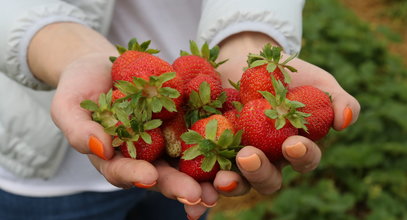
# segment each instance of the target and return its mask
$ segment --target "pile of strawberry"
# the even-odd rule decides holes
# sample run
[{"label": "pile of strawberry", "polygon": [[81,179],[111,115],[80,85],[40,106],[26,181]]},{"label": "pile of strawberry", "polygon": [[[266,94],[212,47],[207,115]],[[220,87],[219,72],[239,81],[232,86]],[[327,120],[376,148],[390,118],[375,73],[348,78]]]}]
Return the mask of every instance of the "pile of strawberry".
[{"label": "pile of strawberry", "polygon": [[190,42],[190,53],[181,50],[181,55],[171,64],[154,55],[160,51],[149,48],[150,40],[140,44],[136,39],[132,39],[126,48],[117,45],[120,56],[110,58],[113,63],[111,72],[113,83],[112,88],[106,93],[101,94],[97,103],[87,99],[81,103],[82,107],[92,112],[92,119],[102,125],[107,133],[113,137],[112,145],[126,157],[152,162],[161,158],[178,158],[178,169],[199,181],[212,181],[219,170],[229,170],[233,167],[237,152],[244,146],[250,145],[261,149],[273,163],[283,159],[281,147],[284,140],[293,135],[303,135],[315,141],[325,137],[333,123],[333,108],[329,95],[313,86],[302,86],[289,89],[290,77],[288,71],[297,72],[288,63],[294,56],[282,62],[281,48],[266,44],[260,54],[248,54],[248,64],[239,83],[230,83],[236,88],[223,88],[221,78],[216,68],[226,61],[216,62],[219,51],[217,46],[210,49],[206,42],[200,49],[194,41]]}]

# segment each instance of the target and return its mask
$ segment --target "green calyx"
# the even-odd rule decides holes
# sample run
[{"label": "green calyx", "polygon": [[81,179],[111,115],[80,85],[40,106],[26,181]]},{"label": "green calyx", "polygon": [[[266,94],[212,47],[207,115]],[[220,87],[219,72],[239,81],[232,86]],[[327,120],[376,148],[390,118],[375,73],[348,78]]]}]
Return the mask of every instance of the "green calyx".
[{"label": "green calyx", "polygon": [[226,92],[223,92],[218,96],[216,100],[211,100],[211,92],[210,85],[206,82],[201,82],[198,92],[194,91],[191,92],[188,103],[186,114],[186,122],[189,128],[193,124],[200,119],[208,117],[215,114],[221,114],[220,110],[227,98]]},{"label": "green calyx", "polygon": [[267,64],[267,71],[271,73],[275,71],[277,68],[283,73],[284,77],[284,81],[285,83],[289,83],[291,82],[291,78],[287,70],[287,69],[292,72],[297,72],[297,70],[293,67],[287,64],[296,57],[297,57],[297,54],[292,55],[284,61],[280,63],[282,56],[281,51],[282,53],[282,49],[281,47],[273,46],[270,44],[266,44],[260,52],[260,54],[254,54],[250,53],[248,56],[247,63],[248,63],[248,67],[251,68]]},{"label": "green calyx", "polygon": [[[131,50],[134,51],[145,52],[151,54],[156,54],[160,52],[159,50],[155,49],[149,49],[150,44],[151,42],[150,40],[143,42],[140,44],[136,38],[133,38],[129,41],[128,46],[127,48],[126,48],[120,45],[116,45],[116,48],[120,55],[121,55],[127,51]],[[116,57],[112,56],[109,58],[111,62],[113,62],[118,58]]]},{"label": "green calyx", "polygon": [[112,89],[107,93],[102,93],[99,97],[98,104],[90,100],[85,100],[79,105],[83,108],[92,112],[92,119],[102,125],[106,133],[114,137],[112,144],[114,148],[120,146],[126,142],[129,153],[132,158],[136,158],[136,154],[134,142],[138,141],[140,137],[148,144],[152,144],[151,136],[146,131],[157,128],[162,125],[162,120],[156,119],[146,118],[142,116],[141,112],[134,110],[134,107],[140,98],[141,93],[130,95],[112,102]]},{"label": "green calyx", "polygon": [[217,138],[216,137],[218,126],[218,121],[214,119],[208,122],[205,128],[205,135],[204,137],[195,131],[193,130],[189,130],[181,135],[182,140],[187,144],[195,145],[183,152],[183,156],[181,158],[185,160],[191,160],[203,154],[204,158],[201,165],[201,169],[206,172],[211,171],[217,161],[222,170],[229,170],[232,168],[232,164],[231,159],[235,158],[237,153],[243,146],[240,145],[242,134],[241,130],[234,134],[231,130],[227,129]]},{"label": "green calyx", "polygon": [[278,130],[285,126],[287,120],[295,127],[305,130],[307,132],[308,130],[306,126],[307,122],[305,118],[310,116],[311,114],[306,113],[298,111],[297,109],[305,106],[302,102],[287,100],[286,95],[288,91],[284,86],[281,81],[277,80],[272,76],[272,81],[276,95],[271,94],[273,93],[263,91],[259,91],[263,96],[270,104],[272,107],[272,109],[268,109],[264,112],[266,116],[270,118],[275,120],[275,128]]},{"label": "green calyx", "polygon": [[210,49],[206,41],[200,48],[199,48],[196,42],[191,40],[190,41],[190,49],[191,53],[181,50],[180,54],[181,56],[192,55],[190,54],[195,55],[203,58],[210,62],[213,67],[216,68],[227,61],[228,60],[219,61],[221,62],[216,62],[217,57],[218,59],[219,52],[219,48],[218,46],[214,46],[214,47]]},{"label": "green calyx", "polygon": [[134,77],[132,82],[124,81],[118,81],[114,86],[127,96],[122,99],[131,99],[132,106],[135,112],[141,112],[142,119],[145,120],[151,118],[152,113],[156,113],[161,112],[163,108],[164,108],[170,112],[177,112],[176,106],[173,99],[178,98],[180,95],[179,91],[173,88],[169,87],[163,87],[164,83],[176,77],[176,72],[169,72],[163,74],[159,76],[150,76],[148,81],[142,78]]}]

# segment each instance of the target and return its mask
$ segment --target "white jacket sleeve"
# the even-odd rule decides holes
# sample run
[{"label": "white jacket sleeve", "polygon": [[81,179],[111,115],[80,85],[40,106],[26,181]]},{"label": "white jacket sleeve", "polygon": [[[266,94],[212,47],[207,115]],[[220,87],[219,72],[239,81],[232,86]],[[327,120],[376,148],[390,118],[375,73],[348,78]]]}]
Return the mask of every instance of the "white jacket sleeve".
[{"label": "white jacket sleeve", "polygon": [[[111,4],[104,0],[78,1],[72,1],[76,4],[69,4],[68,1],[54,0],[16,0],[8,2],[0,8],[0,26],[1,30],[0,41],[0,71],[4,72],[11,78],[23,85],[36,89],[51,89],[47,85],[35,78],[30,71],[27,62],[27,51],[30,41],[37,31],[49,24],[57,22],[73,22],[85,24],[102,32],[107,30],[100,30],[107,27],[101,25],[103,13],[110,20],[109,12],[103,11]],[[93,7],[89,7],[92,3]],[[114,1],[109,2],[114,3]]]},{"label": "white jacket sleeve", "polygon": [[217,44],[227,37],[240,32],[247,31],[261,32],[268,35],[278,42],[283,48],[285,52],[291,54],[299,52],[301,47],[302,29],[302,12],[305,0],[250,0],[204,0],[200,24],[198,30],[198,40],[202,42],[206,41],[212,46]]}]

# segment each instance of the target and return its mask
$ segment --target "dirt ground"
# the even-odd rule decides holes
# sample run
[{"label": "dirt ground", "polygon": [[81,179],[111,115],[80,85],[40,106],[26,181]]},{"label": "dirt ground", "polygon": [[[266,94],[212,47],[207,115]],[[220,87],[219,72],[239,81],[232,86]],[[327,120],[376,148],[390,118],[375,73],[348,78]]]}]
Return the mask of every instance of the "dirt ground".
[{"label": "dirt ground", "polygon": [[[372,24],[374,27],[378,25],[384,25],[402,36],[402,41],[397,43],[391,43],[389,46],[389,50],[395,54],[403,57],[407,57],[407,31],[406,24],[399,20],[391,19],[385,12],[390,6],[385,1],[387,0],[340,0],[345,6],[351,9],[362,19]],[[213,213],[222,211],[227,217],[228,213],[233,213],[237,210],[242,210],[247,209],[253,206],[258,202],[266,198],[253,190],[244,196],[228,198],[230,197],[221,197],[216,206],[210,211],[209,219],[213,219]],[[403,59],[406,65],[407,63],[407,59]]]}]

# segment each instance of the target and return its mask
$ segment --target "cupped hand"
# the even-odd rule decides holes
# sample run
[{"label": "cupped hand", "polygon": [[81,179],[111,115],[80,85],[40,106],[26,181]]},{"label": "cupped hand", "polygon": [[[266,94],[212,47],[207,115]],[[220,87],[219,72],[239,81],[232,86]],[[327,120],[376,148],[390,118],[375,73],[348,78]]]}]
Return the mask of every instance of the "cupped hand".
[{"label": "cupped hand", "polygon": [[[262,151],[252,146],[247,146],[240,150],[235,159],[241,174],[231,171],[222,171],[218,173],[214,182],[215,188],[222,194],[226,196],[235,196],[245,194],[252,188],[256,189],[259,193],[268,195],[273,193],[281,188],[282,180],[281,169],[288,164],[292,166],[294,170],[303,173],[311,171],[317,167],[321,158],[321,152],[317,144],[311,140],[302,136],[295,135],[286,139],[282,146],[283,154],[285,158],[285,163],[274,164],[269,161]],[[332,75],[324,70],[299,58],[296,58],[288,63],[299,71],[291,74],[292,81],[289,87],[291,88],[304,85],[311,85],[329,93],[331,96],[335,115],[332,127],[336,130],[342,130],[354,123],[358,117],[360,109],[360,105],[357,100],[343,89]],[[271,43],[277,45],[271,38],[261,33],[247,32],[243,32],[228,38],[222,42],[220,51],[219,60],[230,59],[226,63],[220,66],[218,70],[223,76],[224,87],[229,87],[228,79],[235,82],[239,80],[243,72],[243,67],[247,66],[246,60],[249,53],[258,53],[266,43]],[[289,56],[283,55],[286,59]]]},{"label": "cupped hand", "polygon": [[69,65],[61,74],[51,108],[52,117],[56,125],[60,128],[71,145],[78,151],[87,155],[94,166],[111,184],[121,188],[128,188],[132,187],[147,188],[160,192],[168,198],[175,199],[184,204],[187,215],[195,217],[201,216],[207,209],[215,204],[218,198],[218,193],[211,184],[207,183],[200,184],[190,177],[174,168],[164,161],[158,161],[152,164],[143,160],[136,160],[124,157],[119,153],[116,154],[111,144],[112,140],[110,135],[106,134],[102,126],[96,122],[92,121],[91,114],[88,110],[83,109],[79,104],[84,100],[89,99],[96,102],[101,93],[105,93],[112,87],[112,83],[110,74],[111,64],[106,54],[94,54],[83,57]]}]

